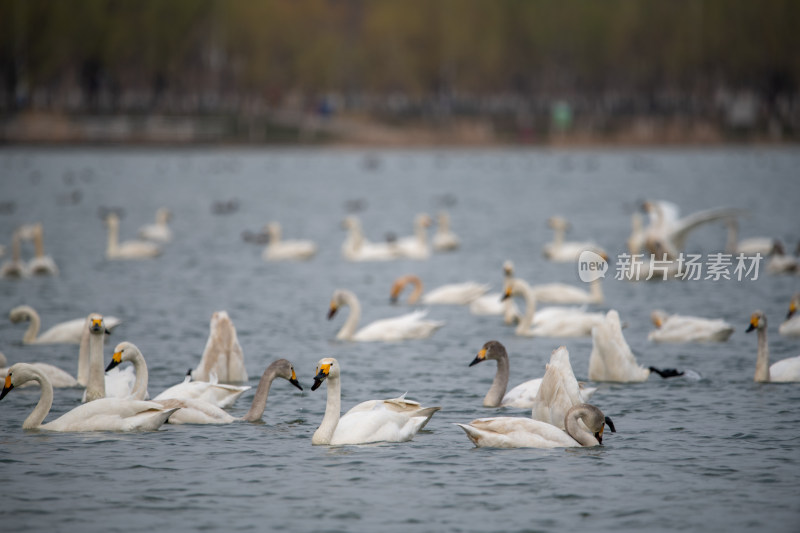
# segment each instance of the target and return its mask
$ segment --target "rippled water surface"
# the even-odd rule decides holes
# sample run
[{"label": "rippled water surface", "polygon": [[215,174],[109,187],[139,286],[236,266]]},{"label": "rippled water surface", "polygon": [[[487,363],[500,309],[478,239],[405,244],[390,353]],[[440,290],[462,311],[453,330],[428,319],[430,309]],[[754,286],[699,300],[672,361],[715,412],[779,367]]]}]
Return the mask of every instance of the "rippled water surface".
[{"label": "rippled water surface", "polygon": [[[742,220],[741,237],[766,235],[782,239],[792,250],[800,237],[800,151],[753,149],[619,151],[453,150],[429,151],[4,149],[0,150],[0,241],[8,247],[13,229],[21,223],[43,221],[46,248],[62,269],[59,277],[0,282],[0,314],[23,302],[39,309],[44,326],[97,311],[123,318],[110,343],[128,340],[139,346],[149,363],[151,395],[175,383],[200,360],[212,312],[226,309],[237,327],[252,385],[271,361],[282,356],[294,362],[304,393],[279,380],[273,387],[262,423],[221,426],[166,426],[157,432],[66,434],[22,431],[21,424],[38,399],[36,388],[15,390],[0,402],[0,520],[4,531],[266,531],[797,531],[800,526],[800,384],[768,385],[753,383],[757,338],[744,332],[751,312],[760,307],[768,314],[772,360],[800,354],[800,341],[777,335],[792,293],[800,289],[800,277],[760,275],[757,280],[636,283],[606,278],[603,310],[615,308],[628,325],[625,335],[641,364],[693,369],[702,380],[652,378],[640,384],[602,384],[592,401],[616,421],[617,434],[607,433],[604,446],[590,449],[475,449],[455,423],[500,413],[526,417],[526,410],[487,410],[480,405],[494,374],[493,363],[467,367],[485,340],[498,339],[507,346],[511,360],[511,385],[543,374],[551,350],[565,344],[578,379],[586,379],[592,339],[519,338],[496,317],[472,316],[465,307],[431,307],[430,316],[448,323],[430,339],[391,344],[335,342],[343,317],[326,321],[329,298],[335,288],[350,288],[361,298],[364,322],[401,313],[406,307],[389,305],[389,285],[398,274],[418,273],[428,287],[474,279],[501,288],[503,260],[514,259],[517,275],[533,283],[560,281],[579,284],[575,265],[546,263],[540,249],[552,236],[545,219],[562,213],[573,223],[570,238],[597,240],[615,256],[624,250],[632,212],[644,198],[674,200],[686,213],[717,206],[745,206],[751,215]],[[442,409],[412,442],[336,448],[311,446],[311,436],[324,415],[325,389],[309,392],[316,362],[323,356],[338,357],[343,369],[343,406],[402,394]],[[352,264],[340,257],[345,206],[363,199],[362,221],[369,238],[410,234],[416,212],[436,213],[446,204],[463,247],[424,261]],[[105,229],[97,214],[100,206],[125,208],[120,234],[127,239],[163,205],[172,209],[174,240],[158,260],[111,262],[104,259]],[[726,319],[737,327],[725,344],[656,345],[647,341],[650,310],[655,309]],[[258,247],[241,240],[243,230],[258,231],[269,219],[282,222],[285,238],[313,238],[320,253],[310,262],[266,264]],[[24,325],[0,319],[0,349],[10,361],[46,361],[75,373],[78,348],[67,345],[21,346]],[[701,229],[688,240],[689,252],[721,251],[726,233],[720,225]],[[49,420],[79,404],[81,389],[57,389]],[[212,203],[237,199],[238,210],[225,215],[212,214]],[[253,395],[251,390],[230,411],[242,417]]]}]

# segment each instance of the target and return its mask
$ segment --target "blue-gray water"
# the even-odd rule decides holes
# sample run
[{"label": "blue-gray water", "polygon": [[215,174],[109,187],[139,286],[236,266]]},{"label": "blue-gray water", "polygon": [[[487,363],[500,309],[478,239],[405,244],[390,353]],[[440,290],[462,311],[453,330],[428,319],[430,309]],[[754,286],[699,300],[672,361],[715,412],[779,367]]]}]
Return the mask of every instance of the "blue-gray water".
[{"label": "blue-gray water", "polygon": [[[431,339],[392,344],[335,342],[335,334],[345,318],[324,319],[335,288],[351,288],[362,300],[364,322],[401,313],[407,308],[389,305],[389,287],[396,275],[418,273],[428,288],[464,280],[486,281],[500,291],[503,260],[513,259],[519,276],[533,283],[562,281],[579,284],[575,265],[546,263],[540,247],[552,237],[545,219],[559,213],[572,220],[571,239],[593,238],[615,255],[624,250],[632,213],[644,198],[676,201],[685,213],[716,206],[748,207],[739,237],[766,235],[782,239],[791,250],[800,238],[800,151],[767,149],[555,151],[539,150],[442,150],[438,151],[0,149],[0,241],[8,247],[13,229],[21,223],[43,221],[46,249],[62,269],[59,277],[0,282],[0,314],[24,302],[41,313],[44,327],[96,311],[124,318],[105,351],[124,339],[139,345],[149,364],[151,395],[175,383],[200,359],[213,311],[227,309],[237,328],[252,386],[270,361],[283,356],[294,362],[304,393],[279,380],[273,386],[263,423],[220,426],[167,426],[153,433],[53,434],[23,431],[20,425],[37,400],[37,389],[13,390],[0,404],[0,521],[4,531],[193,531],[612,531],[797,531],[800,527],[800,384],[754,384],[756,337],[743,331],[758,307],[768,313],[772,360],[800,354],[800,342],[777,335],[800,277],[760,275],[757,281],[635,283],[606,278],[604,309],[616,308],[628,326],[624,333],[641,364],[694,369],[703,380],[652,378],[641,384],[602,384],[592,401],[614,419],[618,433],[606,435],[604,447],[588,449],[475,449],[455,423],[495,414],[526,416],[525,410],[486,410],[480,404],[494,374],[493,363],[467,367],[485,340],[499,339],[511,356],[511,385],[543,374],[551,350],[565,343],[577,378],[586,379],[592,339],[519,338],[496,317],[472,316],[465,307],[433,307],[429,316],[448,321]],[[363,400],[402,394],[442,409],[412,442],[340,448],[313,447],[310,441],[324,411],[325,389],[309,392],[316,362],[323,356],[337,356],[343,368],[343,409]],[[369,238],[410,234],[415,212],[437,213],[446,197],[456,202],[448,207],[463,248],[422,261],[349,264],[340,256],[346,201],[364,198],[367,208],[360,215]],[[105,261],[105,229],[97,214],[99,206],[125,207],[120,236],[130,239],[161,205],[172,209],[174,240],[155,261]],[[655,309],[726,319],[737,327],[730,341],[722,344],[655,345],[647,341],[650,310]],[[260,247],[242,241],[243,230],[258,231],[269,219],[282,222],[285,238],[313,238],[320,253],[308,263],[264,263]],[[10,361],[46,361],[76,372],[77,346],[21,346],[24,325],[0,319],[0,349]],[[687,248],[698,254],[721,250],[726,235],[721,225],[694,233]],[[49,421],[79,403],[81,390],[58,388]],[[238,212],[212,215],[212,202],[239,199]],[[238,417],[247,412],[252,390],[230,411]]]}]

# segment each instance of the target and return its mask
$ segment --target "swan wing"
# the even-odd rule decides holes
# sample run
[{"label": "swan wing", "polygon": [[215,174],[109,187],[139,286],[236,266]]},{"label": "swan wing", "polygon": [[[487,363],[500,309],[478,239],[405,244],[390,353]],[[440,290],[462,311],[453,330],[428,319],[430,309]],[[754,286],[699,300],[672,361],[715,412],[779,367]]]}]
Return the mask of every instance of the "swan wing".
[{"label": "swan wing", "polygon": [[167,409],[178,409],[169,419],[169,423],[174,424],[225,424],[232,423],[236,419],[224,410],[209,402],[198,399],[191,399],[185,398],[181,399],[173,398],[157,401]]},{"label": "swan wing", "polygon": [[505,407],[526,408],[531,408],[533,405],[542,382],[542,378],[535,378],[517,385],[505,394],[501,402],[501,406]]},{"label": "swan wing", "polygon": [[39,344],[51,344],[60,343],[79,344],[86,322],[86,318],[80,318],[67,321],[57,324],[42,333],[35,339],[34,343]]},{"label": "swan wing", "polygon": [[539,448],[574,447],[581,445],[559,428],[541,421],[526,418],[508,417],[495,417],[474,420],[468,424],[458,424],[477,447],[518,448],[522,447]]},{"label": "swan wing", "polygon": [[694,213],[675,222],[668,236],[668,238],[673,244],[678,251],[684,249],[686,240],[689,234],[694,230],[706,224],[738,216],[745,215],[748,211],[737,208],[714,208]]},{"label": "swan wing", "polygon": [[79,406],[66,413],[52,422],[42,425],[41,429],[56,431],[121,431],[154,430],[161,426],[175,410],[165,408],[156,402],[132,400],[115,398],[102,398]]},{"label": "swan wing", "polygon": [[800,314],[799,314],[787,320],[782,323],[779,328],[779,334],[786,336],[800,336]]},{"label": "swan wing", "polygon": [[800,381],[800,356],[796,356],[778,361],[770,366],[770,381],[775,382],[795,382]]},{"label": "swan wing", "polygon": [[589,379],[596,381],[629,382],[639,382],[644,381],[648,378],[650,373],[649,369],[640,366],[625,339],[623,335],[619,316],[616,310],[612,310],[607,313],[604,322],[594,327],[592,331],[593,346],[589,363]]},{"label": "swan wing", "polygon": [[422,302],[428,304],[447,304],[464,305],[468,304],[488,291],[490,286],[485,284],[481,284],[476,282],[464,282],[462,283],[444,285],[433,290],[425,294],[422,299]]},{"label": "swan wing", "polygon": [[353,338],[358,341],[395,341],[407,339],[415,339],[428,337],[436,330],[444,325],[443,321],[424,320],[427,314],[426,310],[419,310],[392,318],[377,320],[358,331]]},{"label": "swan wing", "polygon": [[341,417],[332,436],[330,444],[334,445],[355,444],[362,444],[376,442],[402,442],[411,440],[427,421],[426,416],[411,416],[388,409],[384,406],[377,406],[372,410],[349,413]]}]

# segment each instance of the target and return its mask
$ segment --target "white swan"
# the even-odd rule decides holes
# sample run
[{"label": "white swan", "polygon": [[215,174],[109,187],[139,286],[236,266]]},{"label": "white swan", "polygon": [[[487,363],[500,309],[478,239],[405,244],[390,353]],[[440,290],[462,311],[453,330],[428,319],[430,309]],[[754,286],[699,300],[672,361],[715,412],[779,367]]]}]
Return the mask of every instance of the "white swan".
[{"label": "white swan", "polygon": [[[30,363],[45,376],[54,388],[69,388],[78,386],[77,380],[68,373],[61,369],[50,364],[49,363]],[[4,379],[8,373],[9,369],[6,357],[0,351],[0,379]],[[32,385],[34,382],[30,382],[22,386]]]},{"label": "white swan", "polygon": [[603,322],[603,313],[589,313],[579,308],[547,307],[541,310],[536,311],[536,300],[528,283],[518,278],[507,280],[503,298],[509,298],[513,296],[522,296],[525,302],[525,313],[514,332],[518,335],[525,336],[566,337],[587,336],[591,334],[592,327]]},{"label": "white swan", "polygon": [[738,241],[738,221],[734,216],[726,220],[726,225],[728,229],[728,234],[725,249],[727,253],[733,254],[737,254],[741,253],[747,256],[753,256],[757,254],[764,256],[769,255],[772,250],[776,239],[768,237],[751,237]]},{"label": "white swan", "polygon": [[432,238],[432,245],[434,250],[439,251],[452,251],[458,249],[460,245],[460,240],[456,234],[450,229],[450,218],[448,213],[442,210],[437,217],[437,229]]},{"label": "white swan", "polygon": [[765,314],[760,311],[756,311],[751,316],[749,327],[747,328],[746,333],[757,329],[758,341],[758,348],[754,381],[759,382],[796,382],[800,381],[800,355],[793,357],[781,360],[771,365],[769,363],[769,351],[767,337],[767,323]]},{"label": "white swan", "polygon": [[252,388],[249,386],[240,386],[218,383],[214,375],[211,376],[211,381],[200,381],[192,380],[190,375],[187,375],[184,381],[170,387],[159,394],[153,399],[156,401],[171,399],[196,399],[203,400],[223,409],[231,407],[242,394]]},{"label": "white swan", "polygon": [[34,410],[23,423],[23,429],[37,429],[66,432],[93,431],[126,431],[157,430],[177,409],[166,409],[160,404],[147,401],[128,400],[115,398],[102,398],[75,408],[47,424],[42,424],[50,410],[53,400],[53,387],[45,375],[33,366],[25,363],[17,363],[11,367],[5,379],[5,384],[0,399],[14,388],[30,381],[37,381],[41,388],[41,396]]},{"label": "white swan", "polygon": [[156,211],[154,224],[145,225],[139,228],[137,236],[141,239],[162,243],[166,243],[172,241],[172,232],[168,225],[172,217],[171,211],[165,207],[161,207]]},{"label": "white swan", "polygon": [[239,383],[248,381],[248,375],[244,363],[244,357],[242,349],[239,343],[235,327],[226,311],[217,311],[212,314],[209,336],[200,362],[191,374],[194,379],[202,381],[209,381],[213,373],[216,375],[220,383]]},{"label": "white swan", "polygon": [[12,233],[11,258],[3,263],[0,267],[0,277],[16,279],[27,277],[29,273],[27,265],[21,258],[21,243],[22,237],[20,233],[20,227]]},{"label": "white swan", "polygon": [[119,217],[113,212],[106,215],[106,224],[108,228],[108,236],[106,252],[106,258],[112,260],[141,259],[153,258],[161,254],[161,247],[151,242],[139,240],[132,240],[119,243]]},{"label": "white swan", "polygon": [[798,265],[798,259],[793,256],[786,254],[783,245],[780,241],[776,241],[771,249],[766,265],[766,269],[768,273],[773,274],[796,273],[800,268]]},{"label": "white swan", "polygon": [[561,346],[553,351],[532,406],[531,418],[537,420],[549,423],[563,429],[566,414],[572,407],[587,402],[597,388],[583,388],[576,378],[573,372],[566,347]]},{"label": "white swan", "polygon": [[415,402],[408,402],[403,397],[391,400],[371,400],[358,405],[341,416],[340,364],[333,358],[323,358],[318,363],[315,373],[315,378],[311,390],[316,390],[323,382],[327,380],[327,397],[325,413],[322,421],[312,438],[312,445],[334,445],[363,444],[377,442],[401,442],[411,440],[440,407],[422,407]]},{"label": "white swan", "polygon": [[282,233],[280,224],[277,222],[270,222],[265,226],[264,230],[269,236],[269,240],[262,254],[262,258],[266,261],[299,260],[307,260],[313,257],[317,253],[317,248],[316,244],[309,240],[282,240]]},{"label": "white swan", "polygon": [[500,417],[476,419],[467,424],[456,424],[466,432],[469,439],[478,447],[513,448],[532,448],[587,447],[601,445],[605,424],[615,433],[613,421],[594,406],[587,404],[579,404],[568,411],[564,420],[565,431],[556,426],[542,421],[525,418],[507,417]]},{"label": "white swan", "polygon": [[570,304],[603,304],[604,298],[600,278],[595,278],[589,284],[589,292],[579,287],[563,283],[554,283],[540,284],[531,286],[531,290],[537,303]]},{"label": "white swan", "polygon": [[692,316],[674,314],[670,315],[662,310],[654,310],[651,314],[651,319],[656,328],[648,334],[648,340],[656,342],[673,342],[677,343],[694,342],[726,342],[734,330],[733,326],[722,319],[710,319]]},{"label": "white swan", "polygon": [[[74,319],[57,324],[39,335],[39,331],[41,327],[41,320],[38,314],[31,306],[21,305],[12,309],[9,314],[9,318],[12,323],[17,323],[28,320],[30,323],[23,337],[23,344],[52,344],[56,343],[73,344],[79,344],[85,330],[86,318]],[[121,323],[120,319],[112,316],[104,317],[105,326],[107,330],[111,330]]]},{"label": "white swan", "polygon": [[[87,317],[86,322],[87,336],[83,338],[79,359],[78,382],[82,383],[83,374],[86,374],[86,387],[81,402],[89,402],[104,398],[115,398],[120,399],[129,398],[130,394],[135,382],[135,377],[132,367],[123,371],[116,369],[108,372],[104,372],[103,349],[105,338],[107,332],[102,315],[92,313]],[[83,364],[89,370],[83,370],[81,366],[82,362],[89,364]]]},{"label": "white swan", "polygon": [[653,371],[664,378],[683,375],[683,372],[672,369],[665,369],[661,370],[654,367],[647,368],[640,366],[625,339],[623,334],[618,312],[611,309],[606,315],[604,321],[592,330],[593,346],[589,361],[588,376],[590,380],[605,382],[645,382]]},{"label": "white swan", "polygon": [[338,340],[359,341],[398,341],[408,339],[418,339],[428,337],[445,324],[443,321],[424,320],[427,314],[425,310],[416,311],[392,318],[377,320],[358,330],[357,329],[361,314],[361,306],[355,294],[350,291],[339,289],[334,292],[330,304],[328,316],[329,320],[333,318],[341,306],[350,306],[350,312],[344,324],[336,336]]},{"label": "white swan", "polygon": [[[503,292],[487,293],[473,300],[469,305],[470,312],[475,315],[502,315],[505,324],[510,325],[519,322],[522,316],[517,306],[511,298],[503,298]],[[513,277],[513,265],[512,261],[508,260],[503,263],[504,277],[506,281]]]},{"label": "white swan", "polygon": [[464,305],[468,304],[488,291],[489,285],[472,282],[455,283],[444,285],[423,294],[423,284],[419,277],[413,274],[399,277],[393,282],[390,293],[391,302],[395,304],[404,289],[409,283],[415,286],[406,303],[413,304],[419,302],[423,304],[441,304]]},{"label": "white swan", "polygon": [[548,219],[548,226],[554,230],[554,237],[553,241],[544,245],[543,250],[543,254],[548,260],[559,262],[572,262],[577,261],[581,252],[589,250],[602,255],[606,254],[602,247],[595,243],[590,241],[578,242],[580,241],[564,241],[564,236],[570,225],[568,221],[562,217],[558,216],[553,216]]},{"label": "white swan", "polygon": [[395,243],[376,243],[368,241],[364,236],[361,224],[359,219],[352,214],[342,221],[342,226],[348,230],[348,235],[341,247],[342,255],[346,260],[355,262],[370,261],[384,261],[399,259],[401,256]]},{"label": "white swan", "polygon": [[28,272],[33,275],[58,275],[59,270],[54,260],[44,252],[43,235],[43,227],[41,223],[37,223],[32,226],[30,236],[34,243],[35,257],[28,262]]},{"label": "white swan", "polygon": [[431,254],[430,248],[427,237],[427,228],[432,225],[432,221],[429,215],[423,213],[416,215],[414,222],[414,235],[401,238],[396,241],[395,246],[401,257],[412,259],[423,260],[428,259]]},{"label": "white swan", "polygon": [[800,305],[800,292],[794,294],[790,301],[789,308],[785,321],[779,326],[779,333],[782,335],[795,337],[800,336],[800,314],[797,314],[797,310]]}]

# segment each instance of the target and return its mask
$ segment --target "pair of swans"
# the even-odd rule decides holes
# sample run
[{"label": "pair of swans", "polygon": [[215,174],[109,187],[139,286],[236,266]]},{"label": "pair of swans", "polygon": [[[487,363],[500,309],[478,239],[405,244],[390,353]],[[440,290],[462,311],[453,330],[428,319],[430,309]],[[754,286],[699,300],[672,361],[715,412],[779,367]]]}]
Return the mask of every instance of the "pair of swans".
[{"label": "pair of swans", "polygon": [[[41,319],[35,309],[27,305],[21,305],[12,309],[9,314],[9,318],[12,323],[17,323],[29,320],[29,325],[22,339],[23,344],[51,344],[56,343],[79,344],[86,328],[86,318],[75,319],[59,323],[48,329],[40,335]],[[112,316],[104,317],[105,328],[110,331],[121,323],[120,319]]]},{"label": "pair of swans", "polygon": [[595,388],[581,388],[574,375],[569,359],[568,351],[563,346],[553,351],[544,376],[527,381],[506,392],[509,378],[509,359],[506,349],[500,342],[492,340],[485,343],[469,366],[473,366],[487,360],[495,360],[497,364],[494,380],[483,401],[484,407],[503,407],[532,408],[532,418],[560,425],[567,408],[577,404],[586,402],[596,390]]},{"label": "pair of swans", "polygon": [[220,383],[232,383],[247,382],[249,378],[244,363],[243,351],[238,339],[235,326],[225,310],[212,313],[209,336],[200,362],[196,368],[191,371],[191,375],[195,380],[204,381],[209,381],[212,375],[216,375]]},{"label": "pair of swans", "polygon": [[152,241],[160,243],[166,243],[172,241],[172,232],[168,224],[172,217],[171,211],[163,206],[156,211],[154,224],[145,225],[139,228],[138,233],[138,237],[143,240]]},{"label": "pair of swans", "polygon": [[329,307],[328,320],[332,319],[342,306],[350,307],[350,312],[344,324],[336,336],[338,340],[357,341],[398,341],[402,340],[427,338],[444,325],[443,321],[426,320],[427,311],[421,310],[390,318],[377,320],[357,330],[361,314],[361,306],[355,294],[349,290],[339,289],[333,292]]},{"label": "pair of swans", "polygon": [[432,246],[435,251],[444,252],[457,250],[460,246],[460,238],[450,229],[450,219],[449,214],[445,211],[441,211],[437,217],[437,229],[432,238]]},{"label": "pair of swans", "polygon": [[603,313],[589,313],[580,308],[547,307],[538,311],[536,309],[536,300],[529,284],[520,278],[513,278],[507,281],[503,297],[505,299],[515,296],[521,296],[525,302],[525,313],[516,328],[515,333],[520,336],[573,337],[590,335],[593,327],[603,321]]},{"label": "pair of swans", "polygon": [[348,235],[341,247],[343,257],[347,260],[356,262],[371,261],[385,261],[399,259],[401,255],[395,243],[378,243],[368,241],[364,235],[360,221],[355,215],[350,215],[343,220],[342,225],[348,231]]},{"label": "pair of swans", "polygon": [[800,336],[800,314],[797,313],[798,306],[800,306],[800,293],[795,293],[790,301],[789,308],[785,321],[779,326],[779,333],[786,336],[791,336],[795,337]]},{"label": "pair of swans", "polygon": [[651,320],[657,329],[648,333],[648,340],[656,342],[673,342],[677,343],[692,342],[726,342],[734,330],[733,326],[722,319],[709,319],[691,316],[674,314],[670,315],[662,310],[654,310],[651,314]]},{"label": "pair of swans", "polygon": [[398,398],[383,400],[370,400],[360,403],[341,416],[341,372],[339,362],[333,358],[323,358],[317,363],[312,391],[316,390],[323,382],[327,382],[327,396],[325,413],[322,421],[312,437],[312,445],[342,445],[363,444],[379,442],[402,442],[411,440],[427,423],[433,415],[441,407],[423,407],[417,402],[405,399],[405,395]]},{"label": "pair of swans", "polygon": [[642,382],[647,380],[652,372],[664,378],[682,376],[685,372],[672,369],[659,369],[655,367],[643,367],[639,365],[624,337],[618,311],[610,310],[605,316],[604,320],[592,330],[593,348],[590,356],[588,376],[590,380],[604,382]]},{"label": "pair of swans", "polygon": [[543,250],[543,254],[547,259],[557,262],[573,262],[578,260],[578,258],[583,251],[589,250],[602,255],[607,254],[599,245],[591,241],[564,241],[565,235],[570,226],[569,222],[565,218],[558,216],[553,216],[548,219],[548,226],[555,231],[553,241],[544,245]]},{"label": "pair of swans", "polygon": [[107,239],[106,258],[110,260],[130,260],[154,258],[161,254],[162,250],[160,246],[152,242],[141,240],[134,240],[119,242],[119,217],[115,212],[111,212],[106,215],[105,221],[108,229]]},{"label": "pair of swans", "polygon": [[282,231],[279,223],[274,221],[267,224],[264,229],[268,236],[269,240],[262,254],[262,258],[266,261],[305,260],[311,259],[317,253],[317,248],[316,244],[308,240],[282,240]]},{"label": "pair of swans", "polygon": [[771,365],[769,363],[769,352],[767,336],[767,322],[765,314],[761,311],[756,311],[751,315],[750,324],[745,332],[757,331],[758,343],[756,366],[754,378],[755,382],[796,382],[800,381],[800,355],[793,357],[781,360]]},{"label": "pair of swans", "polygon": [[[227,424],[239,420],[254,422],[261,419],[265,410],[272,382],[278,377],[285,379],[302,391],[291,363],[285,359],[278,359],[268,366],[261,378],[249,411],[242,419],[236,419],[222,409],[232,405],[235,400],[251,387],[236,387],[228,385],[190,381],[171,387],[154,398],[153,401],[170,408],[179,407],[178,411],[170,417],[169,424]],[[135,370],[136,380],[131,395],[132,399],[141,400],[147,398],[148,374],[146,362],[138,347],[128,342],[122,342],[116,347],[107,371],[124,362],[131,362]]]},{"label": "pair of swans", "polygon": [[444,285],[423,294],[423,283],[417,275],[406,275],[398,278],[393,282],[390,293],[390,299],[392,303],[396,303],[407,285],[413,285],[413,289],[406,302],[412,304],[420,303],[425,304],[441,304],[464,305],[468,304],[488,291],[490,287],[488,285],[475,282],[465,282]]}]

